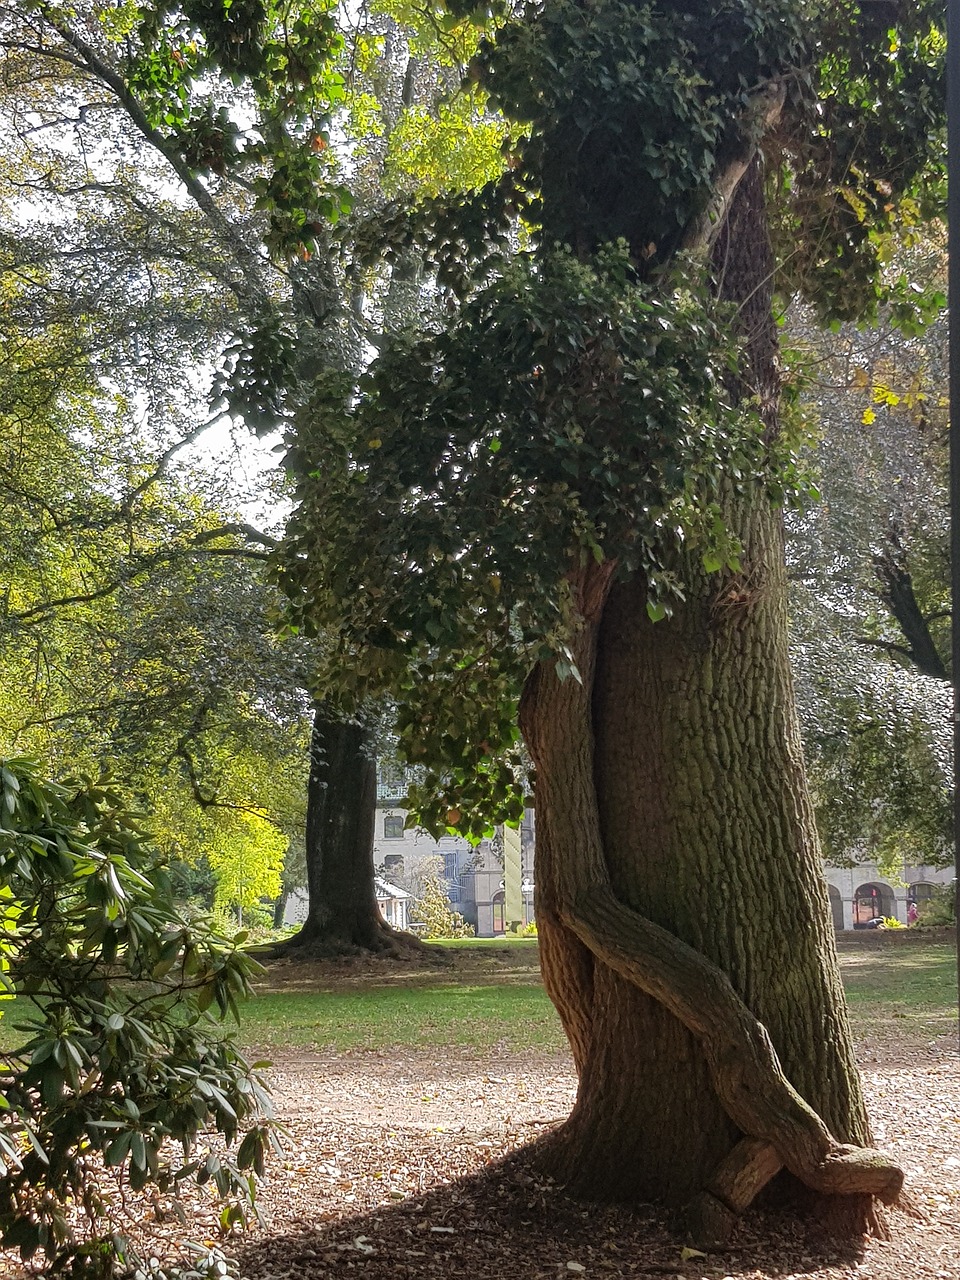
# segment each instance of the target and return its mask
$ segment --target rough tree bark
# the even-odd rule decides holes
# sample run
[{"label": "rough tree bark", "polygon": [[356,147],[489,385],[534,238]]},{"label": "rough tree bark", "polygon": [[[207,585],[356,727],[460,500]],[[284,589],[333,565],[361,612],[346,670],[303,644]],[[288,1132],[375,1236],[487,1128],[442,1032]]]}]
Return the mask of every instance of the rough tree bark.
[{"label": "rough tree bark", "polygon": [[[764,497],[730,497],[728,517],[744,543],[743,573],[710,576],[684,564],[686,598],[668,621],[649,622],[643,581],[617,580],[612,563],[574,571],[582,621],[575,652],[582,681],[559,681],[549,665],[534,671],[521,704],[521,725],[536,767],[538,925],[545,983],[567,1030],[579,1074],[579,1095],[570,1118],[540,1149],[549,1169],[579,1194],[605,1199],[653,1198],[688,1208],[689,1231],[703,1244],[719,1243],[737,1215],[776,1174],[784,1192],[818,1196],[845,1230],[880,1229],[873,1197],[891,1203],[903,1184],[901,1171],[873,1150],[852,1052],[812,811],[807,794],[788,662],[781,521]],[[760,397],[769,433],[776,432],[776,339],[770,311],[771,264],[756,160],[738,185],[713,255],[724,296],[737,303],[746,352],[741,391]]]},{"label": "rough tree bark", "polygon": [[306,848],[308,913],[301,930],[278,949],[281,953],[307,951],[318,956],[366,951],[398,955],[425,949],[415,936],[393,930],[384,920],[376,903],[373,851],[377,790],[376,760],[370,734],[361,724],[346,722],[319,706],[315,712],[311,738],[311,759],[307,797]]}]

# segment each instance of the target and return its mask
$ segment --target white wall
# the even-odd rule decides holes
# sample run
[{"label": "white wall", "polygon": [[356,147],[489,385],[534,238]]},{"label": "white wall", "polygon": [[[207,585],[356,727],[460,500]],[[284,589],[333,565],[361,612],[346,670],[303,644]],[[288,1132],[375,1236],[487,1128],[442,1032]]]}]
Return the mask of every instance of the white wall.
[{"label": "white wall", "polygon": [[825,867],[826,880],[838,890],[843,907],[843,927],[848,930],[854,927],[853,905],[855,893],[860,886],[872,883],[885,886],[890,890],[894,901],[894,914],[902,923],[907,924],[907,906],[909,885],[919,882],[935,884],[949,884],[953,878],[953,869],[939,870],[927,867],[905,866],[900,876],[892,877],[881,872],[876,864],[860,863],[852,868]]}]

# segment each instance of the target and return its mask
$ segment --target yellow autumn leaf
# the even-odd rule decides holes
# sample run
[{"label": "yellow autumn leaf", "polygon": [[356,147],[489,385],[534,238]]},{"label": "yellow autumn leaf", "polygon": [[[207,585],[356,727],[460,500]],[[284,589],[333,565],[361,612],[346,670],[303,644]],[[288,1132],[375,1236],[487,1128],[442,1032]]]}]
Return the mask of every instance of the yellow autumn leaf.
[{"label": "yellow autumn leaf", "polygon": [[703,1258],[708,1257],[706,1253],[688,1246],[684,1246],[681,1251],[681,1260],[685,1262],[695,1258]]},{"label": "yellow autumn leaf", "polygon": [[870,425],[874,423],[876,418],[875,412],[870,407],[864,410],[862,417],[862,423],[865,425]]},{"label": "yellow autumn leaf", "polygon": [[873,400],[875,404],[882,404],[894,407],[900,403],[900,396],[889,388],[879,383],[873,389]]}]

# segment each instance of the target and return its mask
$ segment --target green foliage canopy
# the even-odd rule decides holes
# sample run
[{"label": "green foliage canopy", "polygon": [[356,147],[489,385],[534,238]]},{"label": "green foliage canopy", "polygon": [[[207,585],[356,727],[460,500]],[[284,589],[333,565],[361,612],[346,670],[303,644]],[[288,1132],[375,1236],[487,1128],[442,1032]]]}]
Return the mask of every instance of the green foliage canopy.
[{"label": "green foliage canopy", "polygon": [[[778,235],[792,241],[782,259],[784,288],[805,288],[823,314],[868,313],[882,292],[880,243],[904,208],[932,195],[939,175],[941,35],[932,5],[902,6],[881,31],[858,4],[793,6],[742,0],[667,6],[553,1],[508,14],[473,62],[475,78],[506,117],[511,146],[506,173],[472,196],[427,202],[406,219],[380,220],[379,230],[428,247],[448,308],[417,334],[383,340],[369,372],[361,380],[319,379],[290,457],[301,482],[282,577],[298,626],[327,626],[340,635],[342,661],[330,678],[352,696],[371,686],[389,686],[402,699],[401,751],[428,770],[413,798],[423,821],[436,832],[453,825],[477,837],[495,812],[517,817],[516,699],[534,663],[555,658],[560,678],[578,675],[564,652],[572,618],[568,576],[589,557],[646,579],[652,618],[663,616],[691,571],[737,571],[739,547],[726,525],[729,496],[778,501],[799,483],[789,440],[764,440],[750,406],[739,406],[729,322],[710,302],[709,229],[722,215],[725,184],[762,147]],[[507,245],[519,219],[534,238],[533,250],[512,260]],[[889,126],[897,103],[896,129],[868,122],[876,103]],[[399,250],[388,237],[378,247],[388,258]]]},{"label": "green foliage canopy", "polygon": [[[109,759],[120,782],[150,811],[156,843],[167,854],[193,863],[213,847],[224,884],[233,853],[246,865],[245,884],[278,892],[277,865],[288,837],[301,828],[309,699],[304,691],[309,660],[302,643],[278,644],[269,612],[276,595],[265,581],[263,542],[249,543],[253,531],[216,508],[207,477],[178,468],[174,452],[156,449],[124,396],[111,405],[83,356],[74,352],[52,325],[39,341],[15,336],[0,381],[5,401],[0,423],[0,667],[5,696],[0,707],[0,750],[30,753],[52,770],[94,771]],[[46,362],[60,371],[57,379],[44,370]],[[234,904],[224,886],[224,906]]]},{"label": "green foliage canopy", "polygon": [[[825,855],[838,864],[872,859],[900,874],[903,863],[944,865],[950,860],[949,579],[945,377],[946,331],[942,320],[919,335],[906,335],[889,314],[866,332],[848,324],[828,334],[812,322],[807,308],[794,307],[784,332],[793,349],[792,364],[803,380],[803,406],[816,431],[813,455],[823,500],[791,515],[787,522],[794,666],[806,759]],[[943,280],[940,231],[935,226],[926,237],[911,231],[887,270],[923,277],[934,290]]]},{"label": "green foliage canopy", "polygon": [[[447,781],[430,769],[416,796],[434,794],[433,827],[442,827],[447,809],[459,809],[473,837],[487,829],[482,816],[503,808],[516,820],[520,771],[512,706],[526,671],[539,659],[563,653],[569,603],[560,576],[568,557],[617,557],[626,569],[642,569],[651,583],[650,615],[662,616],[680,585],[667,567],[678,544],[694,548],[708,569],[737,565],[738,544],[729,538],[721,512],[719,459],[728,480],[746,486],[762,471],[766,452],[757,420],[734,409],[723,387],[733,359],[709,302],[686,287],[653,290],[630,281],[629,259],[623,248],[608,250],[589,266],[562,249],[537,263],[524,255],[466,303],[449,324],[389,341],[359,385],[338,377],[321,384],[298,432],[295,463],[306,474],[285,542],[282,581],[298,624],[332,628],[342,639],[329,679],[354,697],[382,683],[404,699],[400,735],[410,760],[447,763]],[[471,708],[469,725],[457,711],[465,704]]]}]

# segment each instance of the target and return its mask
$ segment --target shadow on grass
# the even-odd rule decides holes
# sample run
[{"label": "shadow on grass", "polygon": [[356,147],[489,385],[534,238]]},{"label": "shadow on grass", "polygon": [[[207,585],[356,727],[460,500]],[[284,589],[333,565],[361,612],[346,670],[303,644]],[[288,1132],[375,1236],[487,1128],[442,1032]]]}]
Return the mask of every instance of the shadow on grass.
[{"label": "shadow on grass", "polygon": [[619,1277],[658,1275],[685,1277],[806,1274],[828,1266],[854,1266],[864,1254],[859,1244],[825,1242],[815,1227],[773,1214],[751,1214],[741,1223],[730,1247],[721,1253],[684,1258],[682,1238],[675,1233],[665,1212],[653,1206],[603,1207],[576,1202],[534,1169],[530,1147],[475,1174],[433,1189],[423,1195],[352,1216],[338,1216],[307,1226],[291,1206],[289,1229],[234,1249],[243,1276],[297,1280],[315,1277],[361,1275],[367,1280],[460,1280],[543,1280],[576,1275]]}]

